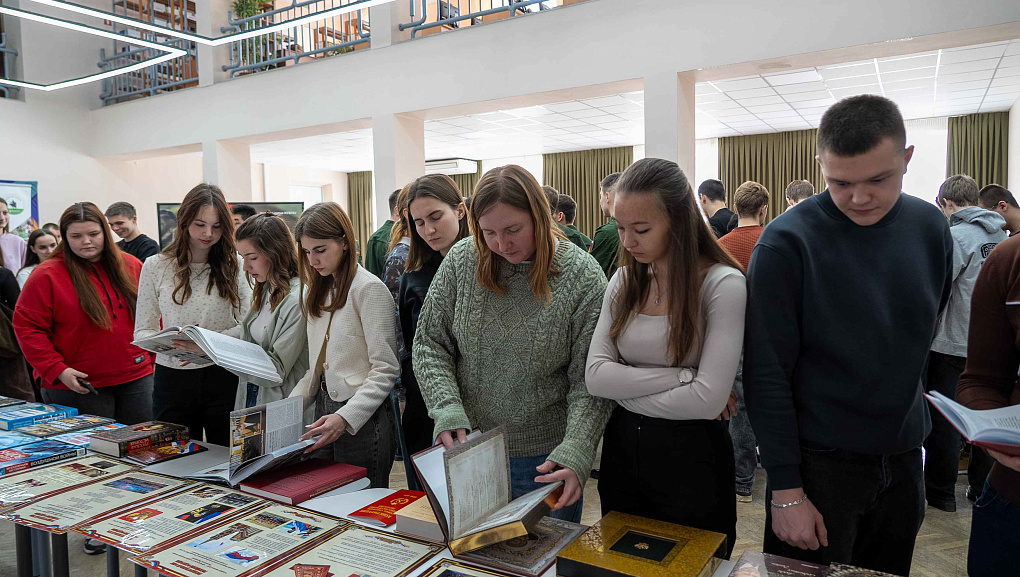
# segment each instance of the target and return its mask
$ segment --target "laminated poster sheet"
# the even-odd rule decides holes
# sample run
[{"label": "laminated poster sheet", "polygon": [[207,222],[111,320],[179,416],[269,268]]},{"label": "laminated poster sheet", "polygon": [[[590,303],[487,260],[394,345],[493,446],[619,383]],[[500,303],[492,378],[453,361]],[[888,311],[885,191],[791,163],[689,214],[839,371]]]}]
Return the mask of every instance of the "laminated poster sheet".
[{"label": "laminated poster sheet", "polygon": [[58,462],[50,466],[8,476],[0,479],[0,512],[39,500],[55,492],[79,487],[83,485],[98,482],[123,472],[136,470],[136,467],[101,456],[87,456],[76,459]]}]

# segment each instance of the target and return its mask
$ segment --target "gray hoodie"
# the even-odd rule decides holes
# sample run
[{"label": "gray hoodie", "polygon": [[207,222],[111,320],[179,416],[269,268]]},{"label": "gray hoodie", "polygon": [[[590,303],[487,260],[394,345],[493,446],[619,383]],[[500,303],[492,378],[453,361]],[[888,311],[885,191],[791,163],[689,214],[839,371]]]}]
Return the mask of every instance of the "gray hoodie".
[{"label": "gray hoodie", "polygon": [[939,353],[966,358],[972,292],[983,263],[996,244],[1007,238],[1007,233],[1001,229],[1005,224],[1003,217],[997,213],[974,206],[959,210],[951,215],[949,221],[954,244],[953,249],[953,283],[951,297],[939,324],[931,350]]}]

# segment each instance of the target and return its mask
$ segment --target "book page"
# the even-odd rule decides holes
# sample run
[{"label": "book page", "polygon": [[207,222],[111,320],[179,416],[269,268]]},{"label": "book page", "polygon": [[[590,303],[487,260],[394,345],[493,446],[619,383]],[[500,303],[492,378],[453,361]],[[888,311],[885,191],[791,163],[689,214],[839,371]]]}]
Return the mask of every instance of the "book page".
[{"label": "book page", "polygon": [[186,361],[198,364],[209,364],[213,360],[208,356],[201,353],[194,353],[173,347],[173,340],[188,341],[195,342],[187,333],[179,332],[179,327],[171,327],[149,337],[133,341],[132,344],[147,351],[165,355],[182,361]]},{"label": "book page", "polygon": [[456,449],[445,456],[447,482],[450,501],[450,539],[456,539],[472,532],[478,523],[509,502],[510,486],[508,466],[509,460],[505,434],[497,429],[497,434],[489,436],[485,434],[476,444]]},{"label": "book page", "polygon": [[[403,577],[426,560],[441,551],[444,547],[368,529],[355,525],[303,554],[274,563],[274,567],[252,574],[262,577],[293,577],[297,575],[332,575],[339,577],[368,575],[372,577]],[[306,572],[313,567],[317,572]]]},{"label": "book page", "polygon": [[[422,478],[434,497],[439,508],[437,514],[442,516],[445,522],[445,526],[449,528],[450,516],[449,494],[446,479],[446,471],[444,457],[446,450],[441,444],[411,457],[413,465]],[[466,439],[470,442],[481,436],[481,431],[472,431]]]},{"label": "book page", "polygon": [[516,521],[520,521],[536,506],[543,502],[547,496],[551,494],[564,483],[556,482],[539,488],[514,500],[479,522],[470,532],[478,532],[497,527]]},{"label": "book page", "polygon": [[76,526],[74,531],[133,553],[142,553],[178,536],[257,504],[264,504],[265,501],[255,496],[208,485],[201,485],[196,487],[144,505],[140,507],[104,517],[87,524]]},{"label": "book page", "polygon": [[263,373],[277,374],[275,366],[260,345],[241,340],[224,334],[198,327],[189,327],[188,331],[196,331],[213,352],[218,361],[240,368],[249,367]]},{"label": "book page", "polygon": [[71,527],[117,509],[143,502],[188,485],[193,482],[155,475],[139,471],[125,473],[68,491],[54,493],[41,500],[5,512],[4,516],[17,523],[57,533],[64,533]]},{"label": "book page", "polygon": [[30,470],[23,473],[8,476],[0,479],[0,510],[6,509],[36,501],[54,492],[100,481],[120,473],[137,469],[136,467],[103,457],[89,456],[56,464],[48,467]]},{"label": "book page", "polygon": [[181,577],[234,577],[260,567],[282,555],[293,553],[296,548],[329,536],[332,530],[348,524],[344,521],[299,508],[275,504],[231,519],[223,523],[211,526],[201,533],[181,536],[146,554],[131,560],[165,574]]},{"label": "book page", "polygon": [[1015,445],[1020,444],[1020,405],[988,410],[976,410],[968,408],[937,392],[926,395],[932,403],[967,439],[972,441],[977,440]]}]

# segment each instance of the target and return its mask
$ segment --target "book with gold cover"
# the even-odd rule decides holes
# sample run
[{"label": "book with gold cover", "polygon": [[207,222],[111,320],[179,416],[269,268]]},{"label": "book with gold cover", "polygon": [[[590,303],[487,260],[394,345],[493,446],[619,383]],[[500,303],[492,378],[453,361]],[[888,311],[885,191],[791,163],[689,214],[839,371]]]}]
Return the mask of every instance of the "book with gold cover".
[{"label": "book with gold cover", "polygon": [[726,550],[726,535],[620,513],[614,511],[590,528],[562,552],[557,557],[557,576],[569,577],[710,577],[721,562]]}]

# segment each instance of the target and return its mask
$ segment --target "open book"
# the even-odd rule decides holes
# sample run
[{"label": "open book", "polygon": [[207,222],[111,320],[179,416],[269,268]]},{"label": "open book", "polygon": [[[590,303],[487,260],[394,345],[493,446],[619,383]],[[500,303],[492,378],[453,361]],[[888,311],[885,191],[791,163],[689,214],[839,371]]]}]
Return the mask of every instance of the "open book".
[{"label": "open book", "polygon": [[[259,345],[192,325],[182,327],[172,327],[166,328],[146,338],[135,340],[132,344],[150,352],[161,354],[184,361],[200,364],[214,363],[234,373],[256,377],[280,384],[282,379],[271,359]],[[204,354],[195,353],[176,348],[172,345],[174,340],[191,341],[204,351]]]},{"label": "open book", "polygon": [[468,435],[467,441],[447,451],[443,445],[435,446],[411,456],[412,462],[453,554],[458,555],[492,544],[527,535],[550,510],[562,493],[563,482],[552,483],[511,501],[509,454],[505,428],[501,426],[484,433],[475,431]]},{"label": "open book", "polygon": [[988,410],[978,410],[970,409],[937,392],[924,395],[970,443],[988,449],[1015,456],[1020,456],[1020,405]]},{"label": "open book", "polygon": [[299,459],[306,448],[315,443],[313,439],[301,441],[302,428],[303,398],[293,397],[267,404],[231,412],[229,420],[230,438],[229,457],[228,461],[188,475],[187,478],[225,484],[235,487],[250,476],[276,468]]}]

